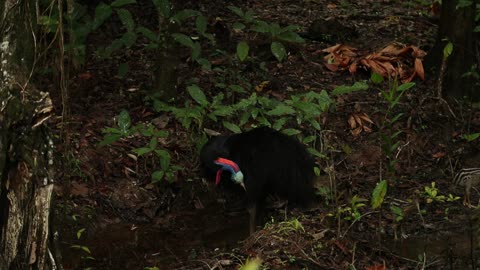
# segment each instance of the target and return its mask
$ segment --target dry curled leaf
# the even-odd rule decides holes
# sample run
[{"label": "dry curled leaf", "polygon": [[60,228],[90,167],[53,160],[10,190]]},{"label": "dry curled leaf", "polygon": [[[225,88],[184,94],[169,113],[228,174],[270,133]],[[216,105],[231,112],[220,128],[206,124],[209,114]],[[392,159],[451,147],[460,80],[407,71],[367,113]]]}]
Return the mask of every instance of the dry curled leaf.
[{"label": "dry curled leaf", "polygon": [[373,125],[373,122],[366,113],[354,113],[349,116],[348,121],[349,127],[350,125],[351,132],[353,136],[357,136],[361,134],[362,131],[369,133],[373,131],[372,130],[369,125]]},{"label": "dry curled leaf", "polygon": [[357,49],[343,44],[337,44],[321,51],[328,54],[324,58],[325,65],[330,71],[347,70],[352,74],[356,73],[359,68],[373,71],[384,77],[393,76],[398,76],[403,83],[410,82],[417,76],[424,81],[425,77],[422,60],[426,53],[417,47],[412,45],[408,46],[396,43],[391,44],[380,50],[366,55],[359,55]]}]

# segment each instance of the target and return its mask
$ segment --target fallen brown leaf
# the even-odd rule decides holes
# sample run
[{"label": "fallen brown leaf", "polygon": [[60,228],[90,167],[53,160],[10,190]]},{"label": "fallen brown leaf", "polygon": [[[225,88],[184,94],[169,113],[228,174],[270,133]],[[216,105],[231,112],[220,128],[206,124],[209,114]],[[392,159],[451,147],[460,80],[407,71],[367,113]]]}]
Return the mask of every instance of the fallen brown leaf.
[{"label": "fallen brown leaf", "polygon": [[384,265],[372,265],[374,266],[366,267],[366,270],[386,270],[386,266]]},{"label": "fallen brown leaf", "polygon": [[88,195],[89,189],[85,183],[81,183],[81,184],[75,181],[74,180],[71,184],[71,188],[70,193],[71,195],[76,196],[87,197]]},{"label": "fallen brown leaf", "polygon": [[437,152],[431,155],[433,156],[431,157],[436,158],[441,158],[445,156],[447,154],[444,152]]}]

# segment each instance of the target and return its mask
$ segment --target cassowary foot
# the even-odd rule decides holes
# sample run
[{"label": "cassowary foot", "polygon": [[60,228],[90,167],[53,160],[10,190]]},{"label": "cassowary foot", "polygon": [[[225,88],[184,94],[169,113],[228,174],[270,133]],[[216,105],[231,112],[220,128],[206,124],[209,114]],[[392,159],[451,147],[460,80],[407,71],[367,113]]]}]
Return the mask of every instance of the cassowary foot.
[{"label": "cassowary foot", "polygon": [[471,204],[469,196],[465,196],[464,198],[463,205],[469,208],[475,208],[475,206]]}]

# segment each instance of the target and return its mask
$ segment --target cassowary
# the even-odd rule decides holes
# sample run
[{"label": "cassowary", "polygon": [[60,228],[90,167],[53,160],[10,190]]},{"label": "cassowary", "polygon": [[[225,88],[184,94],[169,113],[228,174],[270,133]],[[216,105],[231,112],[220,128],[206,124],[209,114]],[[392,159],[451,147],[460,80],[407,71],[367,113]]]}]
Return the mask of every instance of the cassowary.
[{"label": "cassowary", "polygon": [[221,181],[232,181],[240,185],[245,189],[247,206],[250,216],[250,235],[255,231],[258,206],[262,204],[268,194],[275,194],[286,199],[290,202],[298,203],[305,205],[313,199],[314,195],[313,185],[314,171],[314,162],[304,145],[293,138],[267,127],[259,127],[243,133],[226,136],[220,136],[210,139],[203,147],[200,154],[201,165],[207,178],[216,178],[217,185],[222,178],[222,173],[231,176]]}]

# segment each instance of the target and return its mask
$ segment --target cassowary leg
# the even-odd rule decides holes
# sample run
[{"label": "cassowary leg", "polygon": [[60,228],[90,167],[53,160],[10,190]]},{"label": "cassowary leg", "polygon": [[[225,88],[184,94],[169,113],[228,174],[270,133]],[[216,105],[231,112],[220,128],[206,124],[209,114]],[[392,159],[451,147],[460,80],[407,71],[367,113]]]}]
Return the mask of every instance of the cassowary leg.
[{"label": "cassowary leg", "polygon": [[248,207],[249,216],[249,223],[250,235],[251,235],[255,232],[256,228],[257,210],[257,205],[255,204],[251,205],[253,206]]}]

